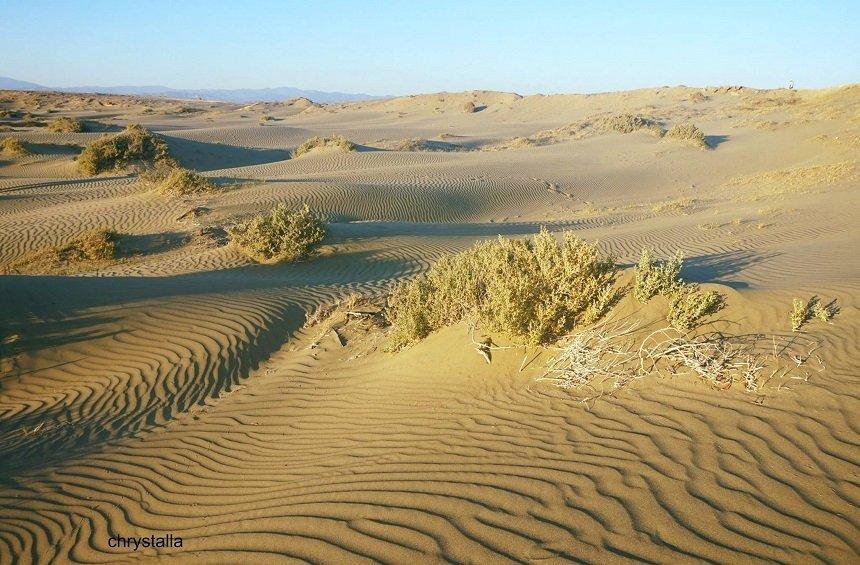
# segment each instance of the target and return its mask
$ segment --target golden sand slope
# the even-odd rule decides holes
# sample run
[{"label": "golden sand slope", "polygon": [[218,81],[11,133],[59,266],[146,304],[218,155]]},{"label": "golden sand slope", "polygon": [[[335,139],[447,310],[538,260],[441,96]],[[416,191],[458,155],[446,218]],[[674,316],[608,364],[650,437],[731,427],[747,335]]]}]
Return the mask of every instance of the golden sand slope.
[{"label": "golden sand slope", "polygon": [[[117,128],[132,120],[163,133],[177,159],[226,186],[221,193],[169,199],[122,173],[79,179],[73,164],[74,149],[100,133],[54,134],[36,126],[6,132],[42,150],[26,158],[0,156],[0,269],[46,245],[59,245],[87,230],[108,227],[125,234],[137,255],[80,276],[13,274],[0,277],[0,562],[105,562],[155,557],[180,561],[471,562],[853,562],[860,555],[858,502],[860,338],[856,144],[835,141],[857,137],[858,88],[854,86],[824,91],[760,91],[738,88],[665,88],[589,96],[520,96],[487,92],[430,95],[325,107],[294,103],[246,106],[119,97],[2,93],[0,106],[39,114],[50,110]],[[799,339],[821,342],[821,362],[806,380],[792,380],[758,398],[738,391],[717,392],[689,378],[647,379],[586,407],[564,392],[535,381],[536,364],[520,371],[521,353],[499,351],[489,366],[474,352],[463,327],[448,328],[401,354],[384,353],[383,334],[345,327],[339,339],[300,328],[306,311],[355,291],[375,294],[428,267],[435,258],[488,237],[531,235],[543,225],[574,230],[631,265],[644,245],[664,256],[679,248],[686,253],[685,278],[725,285],[732,317],[744,331],[789,333],[787,315],[793,296],[837,298],[842,310],[832,324],[811,324]],[[334,223],[318,258],[298,264],[257,266],[219,238],[216,228],[279,203],[308,203]],[[643,115],[667,125],[692,121],[707,135],[710,152],[663,142],[646,132],[563,135],[551,143],[519,146],[510,142],[619,112]],[[310,136],[343,135],[359,145],[356,152],[317,152],[292,160],[288,153]],[[183,548],[129,550],[109,547],[109,536],[167,535],[182,536]],[[406,138],[454,143],[470,151],[394,151]],[[628,305],[628,312],[650,323],[660,314]],[[689,206],[660,206],[683,199]]]}]

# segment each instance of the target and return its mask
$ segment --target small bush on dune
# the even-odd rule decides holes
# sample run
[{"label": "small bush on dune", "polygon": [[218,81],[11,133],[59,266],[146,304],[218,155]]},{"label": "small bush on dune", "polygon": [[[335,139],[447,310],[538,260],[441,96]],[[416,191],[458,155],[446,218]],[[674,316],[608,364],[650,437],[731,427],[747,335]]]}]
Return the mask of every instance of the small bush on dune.
[{"label": "small bush on dune", "polygon": [[308,255],[315,245],[324,239],[326,231],[322,221],[310,211],[307,205],[297,210],[291,210],[282,204],[280,204],[268,214],[259,215],[235,226],[229,232],[231,239],[246,255],[261,263],[271,263],[296,260]]},{"label": "small bush on dune", "polygon": [[669,307],[666,318],[672,327],[679,331],[689,331],[698,325],[702,318],[717,312],[724,307],[724,296],[714,290],[703,292],[696,283],[681,283],[672,289],[668,296]]},{"label": "small bush on dune", "polygon": [[643,249],[638,263],[635,269],[635,275],[634,296],[643,303],[647,302],[656,295],[668,295],[674,288],[680,284],[680,272],[683,261],[683,256],[679,251],[668,261],[659,263],[653,259],[652,252],[648,249]]},{"label": "small bush on dune", "polygon": [[83,122],[69,117],[61,116],[50,121],[47,126],[50,131],[61,133],[77,133],[84,132],[85,128]]},{"label": "small bush on dune", "polygon": [[102,172],[120,170],[130,166],[145,167],[157,164],[176,164],[169,154],[168,147],[164,141],[141,126],[132,124],[126,127],[125,131],[112,136],[104,136],[88,144],[77,160],[79,170],[86,175],[94,175]]},{"label": "small bush on dune", "polygon": [[62,245],[43,247],[25,255],[11,265],[10,270],[15,271],[22,270],[30,272],[51,272],[60,269],[86,267],[116,259],[118,254],[117,245],[119,234],[113,230],[105,229],[96,229],[84,233]]},{"label": "small bush on dune", "polygon": [[202,194],[212,192],[216,189],[215,185],[205,177],[194,171],[179,167],[175,167],[169,172],[158,185],[158,189],[161,193],[176,195],[191,195]]},{"label": "small bush on dune", "polygon": [[664,138],[671,139],[675,139],[686,142],[700,148],[709,148],[703,132],[693,124],[676,124],[664,133]]},{"label": "small bush on dune", "polygon": [[473,101],[468,101],[463,104],[462,109],[463,113],[467,113],[468,114],[476,112],[476,106]]},{"label": "small bush on dune", "polygon": [[318,136],[309,139],[299,146],[293,153],[293,157],[299,157],[316,149],[323,148],[336,148],[342,151],[347,152],[356,150],[356,145],[352,142],[341,136],[323,137]]},{"label": "small bush on dune", "polygon": [[696,283],[685,283],[680,277],[683,260],[683,254],[677,253],[670,259],[662,263],[655,261],[650,250],[644,248],[635,269],[634,296],[643,303],[658,295],[664,296],[669,304],[666,318],[672,327],[679,331],[687,331],[696,327],[703,318],[721,310],[725,304],[725,296],[715,291],[703,292]]},{"label": "small bush on dune", "polygon": [[809,320],[810,316],[809,308],[806,301],[796,297],[793,301],[793,307],[789,317],[790,319],[792,331],[799,331],[804,324]]},{"label": "small bush on dune", "polygon": [[630,133],[642,130],[646,130],[655,135],[662,136],[663,130],[659,123],[653,119],[642,116],[630,114],[620,114],[599,119],[597,123],[605,129],[622,133]]},{"label": "small bush on dune", "polygon": [[578,325],[593,323],[606,313],[614,298],[612,286],[616,270],[613,258],[600,256],[595,245],[583,242],[569,232],[565,232],[560,243],[548,232],[543,230],[530,241],[502,238],[477,244],[467,251],[441,258],[426,275],[398,284],[389,297],[387,315],[392,324],[391,340],[393,348],[400,348],[420,340],[439,328],[465,320],[482,323],[488,330],[499,332],[531,344],[548,343],[557,339]]},{"label": "small bush on dune", "polygon": [[814,296],[807,301],[798,298],[793,299],[792,310],[789,315],[792,331],[798,331],[808,322],[814,319],[829,323],[831,319],[837,315],[839,310],[835,300],[825,304],[816,296]]},{"label": "small bush on dune", "polygon": [[22,156],[29,154],[29,152],[25,145],[17,138],[8,137],[0,139],[0,152],[11,155]]}]

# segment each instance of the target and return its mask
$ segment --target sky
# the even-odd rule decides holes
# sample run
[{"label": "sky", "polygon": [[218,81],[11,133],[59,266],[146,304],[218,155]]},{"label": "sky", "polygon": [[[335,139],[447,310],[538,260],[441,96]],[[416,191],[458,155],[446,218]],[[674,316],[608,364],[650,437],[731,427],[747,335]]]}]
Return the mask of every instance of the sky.
[{"label": "sky", "polygon": [[219,1],[103,0],[77,1],[0,0],[0,75],[57,87],[79,86],[160,85],[176,88],[256,88],[280,86],[380,95],[483,89],[531,93],[598,92],[677,84],[692,86],[741,84],[756,87],[782,87],[792,80],[801,89],[860,82],[860,0],[795,2],[788,0],[651,2],[643,1],[432,1]]}]

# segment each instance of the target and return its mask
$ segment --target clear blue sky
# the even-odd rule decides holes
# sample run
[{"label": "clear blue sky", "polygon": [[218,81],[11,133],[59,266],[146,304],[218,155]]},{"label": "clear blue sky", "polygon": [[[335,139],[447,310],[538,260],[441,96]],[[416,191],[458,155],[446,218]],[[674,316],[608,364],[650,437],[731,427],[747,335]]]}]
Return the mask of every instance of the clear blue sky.
[{"label": "clear blue sky", "polygon": [[384,94],[487,89],[522,92],[593,92],[650,86],[738,84],[760,87],[782,86],[793,79],[799,88],[819,87],[860,81],[860,1],[762,1],[594,2],[416,1],[172,1],[141,0],[77,1],[0,0],[0,75],[52,86],[163,85],[180,88],[226,88],[280,86]]}]

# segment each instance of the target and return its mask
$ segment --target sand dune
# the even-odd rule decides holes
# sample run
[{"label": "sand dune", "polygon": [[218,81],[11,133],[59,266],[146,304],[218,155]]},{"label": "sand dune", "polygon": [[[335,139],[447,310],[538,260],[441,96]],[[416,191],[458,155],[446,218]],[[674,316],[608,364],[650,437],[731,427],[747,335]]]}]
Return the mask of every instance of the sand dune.
[{"label": "sand dune", "polygon": [[[0,276],[0,562],[105,562],[146,558],[208,562],[562,562],[855,562],[860,554],[858,502],[860,354],[857,144],[860,89],[854,85],[820,91],[674,87],[595,95],[522,96],[492,92],[445,93],[318,107],[304,102],[253,105],[45,93],[1,93],[4,109],[84,118],[110,129],[137,122],[163,135],[176,159],[222,185],[222,191],[199,196],[167,197],[125,171],[81,178],[73,162],[79,148],[103,132],[67,134],[12,123],[0,136],[14,136],[33,148],[29,156],[0,156],[0,271],[44,246],[59,246],[89,229],[114,228],[135,251],[121,260],[73,276],[17,270]],[[466,327],[452,326],[397,354],[385,351],[385,332],[348,323],[337,334],[302,326],[307,312],[355,292],[379,296],[397,280],[425,271],[437,257],[499,235],[520,237],[542,228],[571,230],[631,266],[645,245],[663,257],[681,249],[687,258],[683,275],[729,294],[727,316],[746,331],[820,345],[814,371],[755,396],[739,390],[718,391],[690,377],[644,379],[587,406],[565,391],[537,381],[543,356],[521,369],[522,351],[500,350],[489,365],[474,351]],[[256,265],[212,233],[278,203],[309,204],[331,223],[317,257],[294,264]],[[709,151],[671,142],[647,132],[580,131],[578,124],[628,112],[668,126],[691,121],[705,133]],[[792,334],[787,319],[793,297],[838,299],[840,315]],[[183,547],[132,551],[108,546],[109,536],[167,535],[182,536]],[[320,150],[292,159],[291,152],[309,137],[335,134],[357,143],[358,151]],[[661,313],[625,297],[621,310],[648,325]],[[427,151],[434,143],[460,145],[469,151]]]}]

